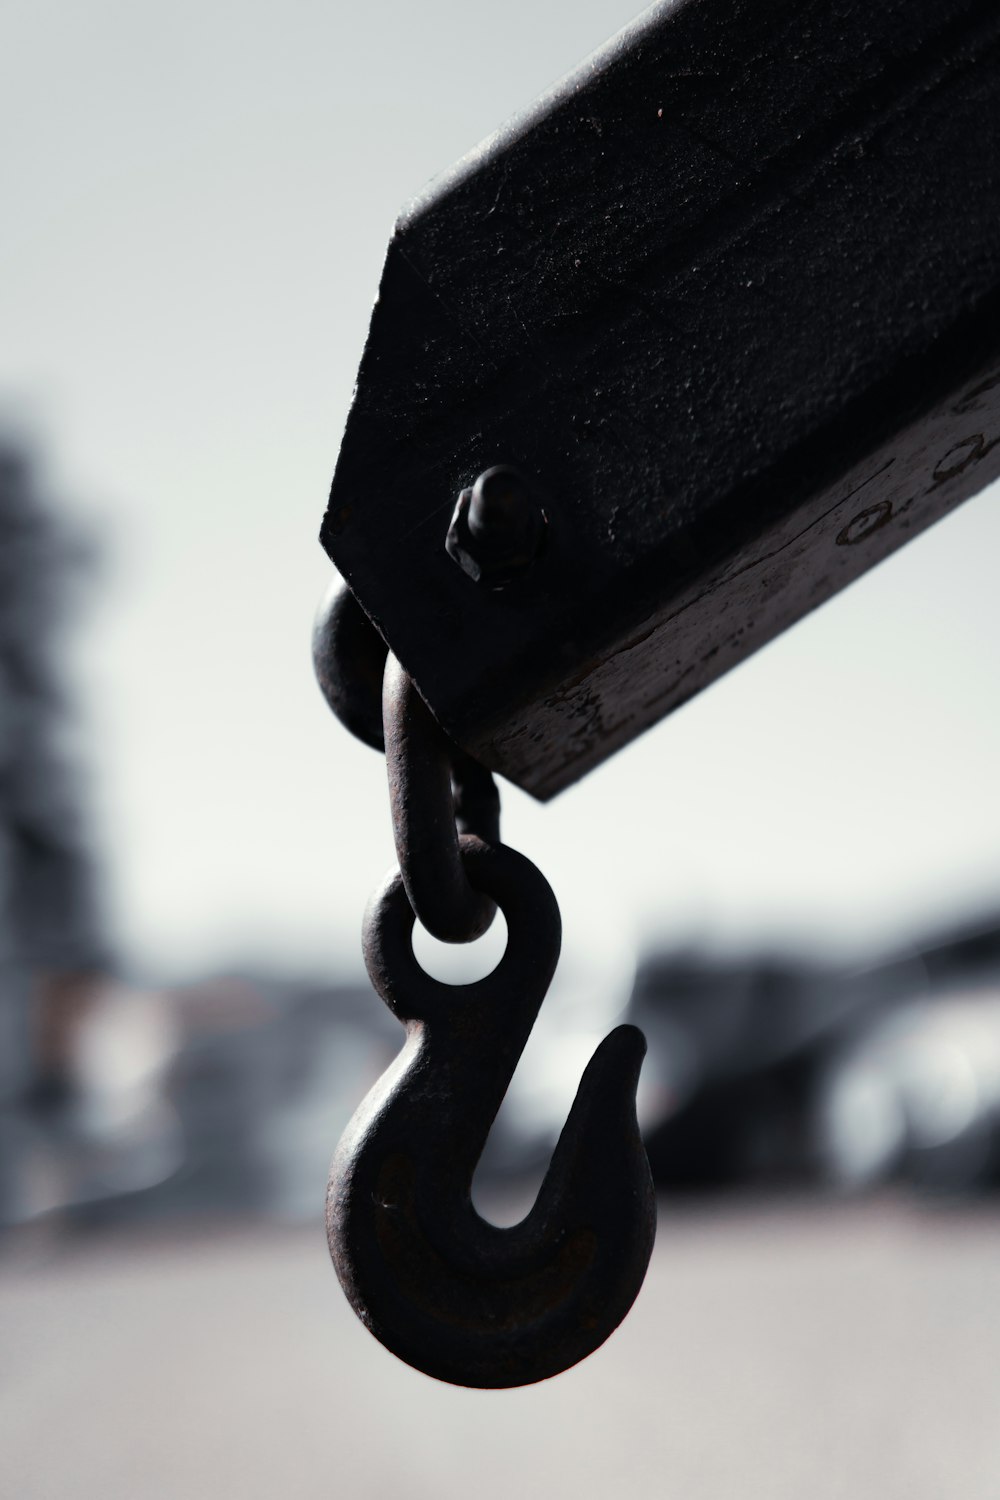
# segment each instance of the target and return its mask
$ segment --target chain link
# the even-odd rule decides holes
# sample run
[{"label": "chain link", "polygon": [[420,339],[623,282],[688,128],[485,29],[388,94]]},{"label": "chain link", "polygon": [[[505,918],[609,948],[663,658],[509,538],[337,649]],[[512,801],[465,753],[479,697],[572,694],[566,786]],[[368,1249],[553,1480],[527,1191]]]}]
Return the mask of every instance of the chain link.
[{"label": "chain link", "polygon": [[[386,663],[383,692],[383,716],[390,801],[396,852],[406,893],[415,914],[431,935],[444,942],[463,943],[478,937],[489,927],[496,909],[492,901],[471,885],[463,860],[463,845],[473,831],[489,843],[499,842],[499,798],[491,774],[452,746],[424,703],[407,673],[390,653]],[[460,833],[455,812],[461,805],[464,833]]]},{"label": "chain link", "polygon": [[313,626],[312,648],[314,671],[327,705],[345,728],[365,744],[380,751],[384,748],[381,700],[382,683],[387,647],[348,588],[335,580],[327,591],[318,609]]},{"label": "chain link", "polygon": [[448,738],[430,712],[410,678],[386,647],[348,589],[342,586],[331,590],[322,604],[314,627],[313,650],[316,674],[327,702],[340,721],[365,743],[386,753],[395,848],[406,893],[416,917],[433,937],[449,943],[470,942],[487,930],[497,909],[490,898],[474,888],[466,873],[463,851],[470,836],[494,846],[500,843],[500,797],[492,774]]}]

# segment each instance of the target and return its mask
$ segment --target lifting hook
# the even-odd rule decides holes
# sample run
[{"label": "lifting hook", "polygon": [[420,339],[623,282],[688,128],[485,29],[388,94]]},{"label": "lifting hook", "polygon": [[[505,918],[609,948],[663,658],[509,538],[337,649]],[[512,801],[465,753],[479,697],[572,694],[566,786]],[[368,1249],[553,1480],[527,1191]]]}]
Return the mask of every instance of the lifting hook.
[{"label": "lifting hook", "polygon": [[507,847],[461,837],[461,857],[471,884],[497,902],[509,927],[506,952],[492,975],[459,987],[437,981],[420,969],[411,947],[414,915],[397,871],[374,896],[365,917],[364,954],[371,982],[408,1033],[401,1052],[355,1113],[334,1157],[327,1200],[327,1231],[333,1261],[349,1301],[370,1331],[401,1359],[439,1379],[470,1387],[497,1388],[528,1384],[555,1375],[592,1353],[624,1319],[641,1285],[654,1242],[655,1206],[651,1177],[636,1123],[635,1092],[646,1042],[636,1027],[620,1025],[599,1045],[584,1074],[534,1206],[520,1224],[502,1228],[486,1223],[472,1206],[471,1189],[474,1170],[555,969],[562,931],[558,907],[548,882],[528,859]]}]

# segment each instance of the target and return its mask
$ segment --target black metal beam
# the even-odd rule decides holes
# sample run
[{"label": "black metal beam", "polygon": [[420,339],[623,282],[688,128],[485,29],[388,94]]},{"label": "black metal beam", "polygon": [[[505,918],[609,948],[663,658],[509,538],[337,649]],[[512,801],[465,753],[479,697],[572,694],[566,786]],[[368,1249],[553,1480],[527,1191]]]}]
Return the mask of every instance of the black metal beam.
[{"label": "black metal beam", "polygon": [[[321,538],[328,552],[445,727],[469,752],[543,799],[557,792],[1000,473],[1000,8],[991,0],[684,0],[654,7],[523,118],[514,122],[403,214],[391,242]],[[501,590],[469,577],[444,548],[457,495],[492,464],[514,464],[541,495],[549,526],[539,559]]]}]

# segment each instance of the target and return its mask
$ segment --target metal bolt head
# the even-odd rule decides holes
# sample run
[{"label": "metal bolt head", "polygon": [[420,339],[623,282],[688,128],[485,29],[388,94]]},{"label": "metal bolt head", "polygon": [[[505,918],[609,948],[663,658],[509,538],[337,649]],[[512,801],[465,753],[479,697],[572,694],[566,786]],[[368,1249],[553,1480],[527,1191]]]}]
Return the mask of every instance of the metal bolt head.
[{"label": "metal bolt head", "polygon": [[484,471],[471,487],[461,492],[451,522],[445,544],[447,552],[472,579],[488,588],[502,588],[529,568],[541,549],[547,523],[544,511],[526,480],[514,468],[499,464]]}]

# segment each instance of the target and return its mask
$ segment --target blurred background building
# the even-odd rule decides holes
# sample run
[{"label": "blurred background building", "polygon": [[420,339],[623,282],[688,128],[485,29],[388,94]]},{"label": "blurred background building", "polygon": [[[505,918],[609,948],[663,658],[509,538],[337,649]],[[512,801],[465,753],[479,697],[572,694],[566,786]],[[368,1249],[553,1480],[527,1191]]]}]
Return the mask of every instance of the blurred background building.
[{"label": "blurred background building", "polygon": [[0,816],[0,1123],[0,1223],[25,1217],[50,1203],[34,1194],[34,1136],[27,1124],[61,1109],[68,1100],[81,1027],[96,983],[109,972],[109,948],[100,910],[92,826],[87,815],[81,768],[74,751],[65,672],[60,669],[60,649],[79,575],[91,560],[83,541],[40,494],[39,477],[24,451],[0,444],[0,754],[2,761]]}]

